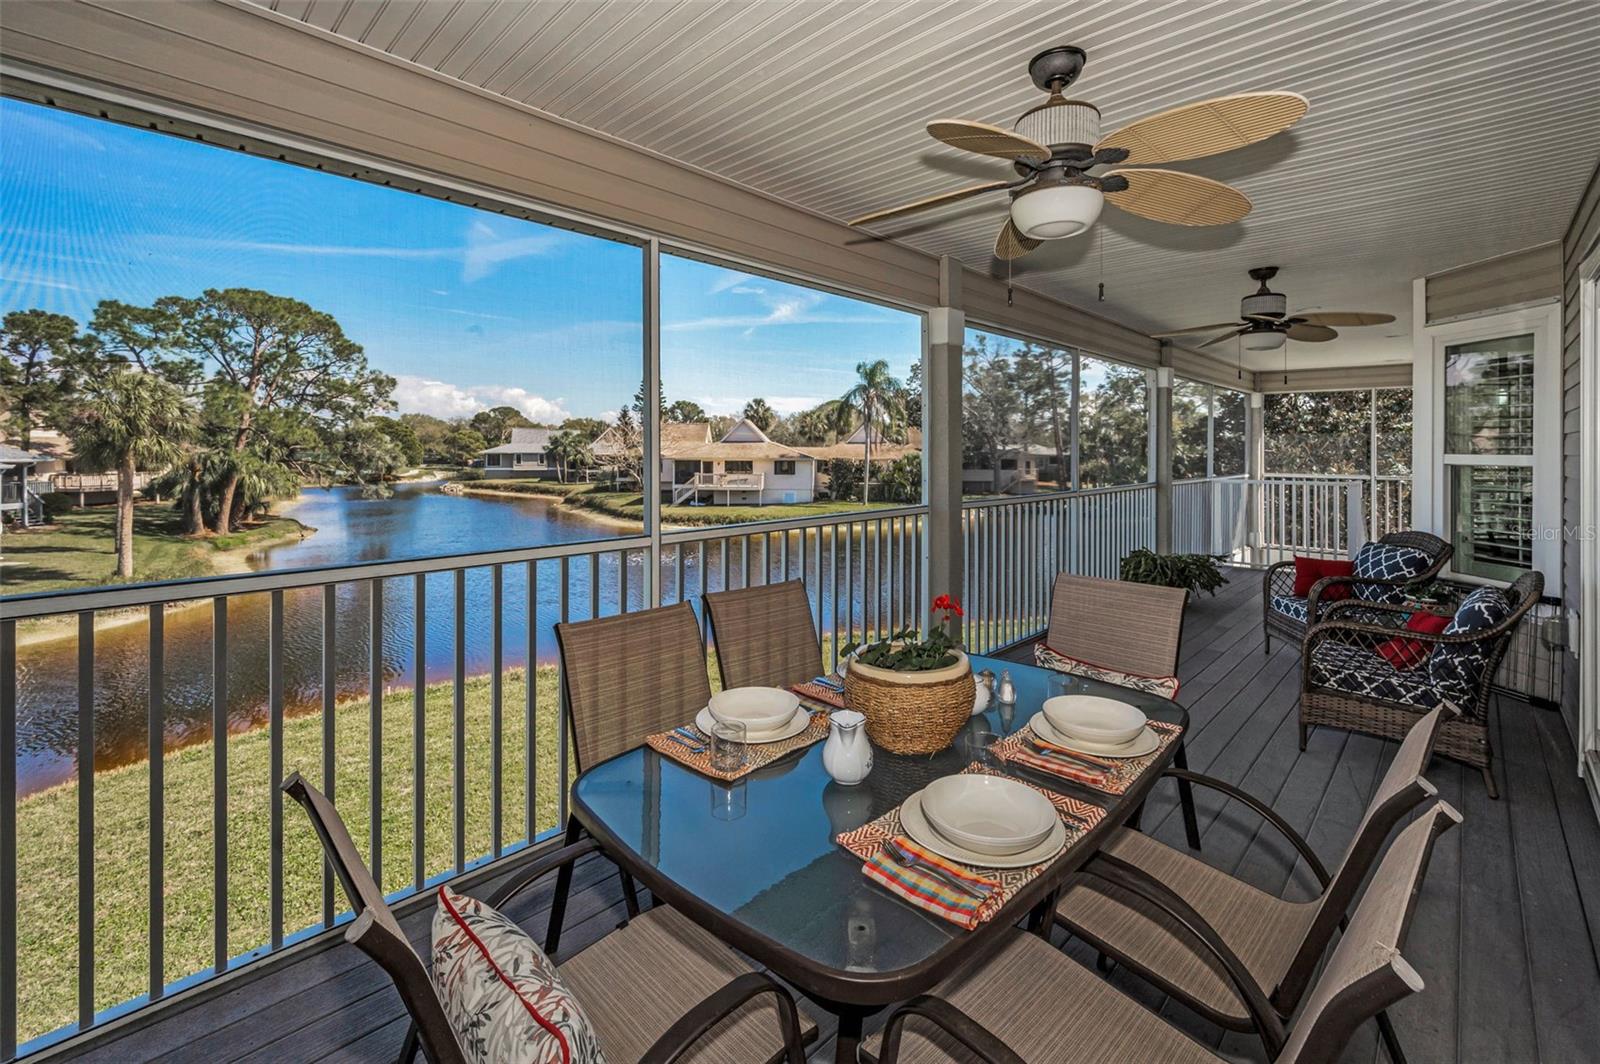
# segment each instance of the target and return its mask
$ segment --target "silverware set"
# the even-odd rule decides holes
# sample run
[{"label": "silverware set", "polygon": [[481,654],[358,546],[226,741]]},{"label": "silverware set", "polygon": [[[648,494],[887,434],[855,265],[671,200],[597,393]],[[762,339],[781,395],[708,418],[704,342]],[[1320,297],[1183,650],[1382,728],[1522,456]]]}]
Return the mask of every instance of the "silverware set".
[{"label": "silverware set", "polygon": [[988,897],[992,892],[992,888],[980,888],[953,875],[933,863],[920,858],[891,839],[882,843],[882,851],[890,860],[907,868],[913,868],[937,880],[963,895],[980,901]]},{"label": "silverware set", "polygon": [[678,726],[666,734],[666,738],[695,753],[704,753],[708,748],[708,738],[697,729],[689,726]]}]

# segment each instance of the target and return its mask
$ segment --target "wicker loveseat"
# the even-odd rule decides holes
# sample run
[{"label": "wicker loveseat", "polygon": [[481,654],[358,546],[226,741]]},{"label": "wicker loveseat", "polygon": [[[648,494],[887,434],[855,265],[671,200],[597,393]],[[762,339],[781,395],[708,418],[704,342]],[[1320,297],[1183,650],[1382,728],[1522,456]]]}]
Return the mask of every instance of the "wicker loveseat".
[{"label": "wicker loveseat", "polygon": [[[1272,636],[1276,635],[1297,644],[1321,618],[1331,603],[1328,595],[1334,588],[1349,587],[1352,598],[1360,599],[1356,584],[1371,595],[1371,589],[1393,589],[1395,599],[1404,588],[1425,585],[1440,572],[1451,556],[1452,547],[1441,538],[1425,532],[1407,530],[1388,533],[1375,542],[1381,546],[1412,549],[1427,555],[1429,560],[1424,570],[1404,578],[1387,578],[1380,576],[1332,576],[1319,579],[1304,598],[1294,595],[1295,563],[1291,560],[1274,564],[1267,569],[1263,585],[1264,642],[1266,651],[1270,653]],[[1351,602],[1351,597],[1335,601]]]},{"label": "wicker loveseat", "polygon": [[1347,601],[1334,603],[1303,640],[1299,732],[1300,747],[1304,750],[1309,727],[1323,725],[1399,740],[1421,716],[1442,704],[1452,707],[1458,715],[1442,725],[1434,752],[1480,769],[1490,796],[1499,797],[1493,776],[1488,721],[1492,682],[1515,628],[1543,594],[1543,575],[1529,571],[1505,589],[1481,588],[1464,599],[1442,634],[1405,629],[1409,608]]}]

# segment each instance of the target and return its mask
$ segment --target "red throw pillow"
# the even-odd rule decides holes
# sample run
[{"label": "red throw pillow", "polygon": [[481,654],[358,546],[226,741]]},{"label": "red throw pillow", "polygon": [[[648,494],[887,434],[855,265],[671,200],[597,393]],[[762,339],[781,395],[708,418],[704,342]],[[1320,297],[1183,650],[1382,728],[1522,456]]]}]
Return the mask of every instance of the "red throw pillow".
[{"label": "red throw pillow", "polygon": [[[1308,597],[1314,584],[1322,578],[1333,576],[1353,576],[1353,563],[1346,559],[1327,559],[1297,556],[1294,559],[1295,571],[1293,595],[1299,598]],[[1350,584],[1335,584],[1323,589],[1318,602],[1330,602],[1350,597]]]},{"label": "red throw pillow", "polygon": [[[1412,669],[1423,663],[1429,656],[1429,643],[1396,637],[1377,646],[1377,652],[1396,669],[1403,671]],[[1405,626],[1407,630],[1435,634],[1442,633],[1452,618],[1423,611],[1411,613]]]}]

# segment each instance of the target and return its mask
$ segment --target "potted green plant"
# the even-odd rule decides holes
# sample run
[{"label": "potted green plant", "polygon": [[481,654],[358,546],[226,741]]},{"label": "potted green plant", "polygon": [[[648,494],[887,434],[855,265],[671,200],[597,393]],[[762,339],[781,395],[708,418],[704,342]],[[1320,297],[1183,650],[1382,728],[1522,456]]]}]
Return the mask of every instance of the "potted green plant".
[{"label": "potted green plant", "polygon": [[963,615],[959,602],[944,594],[933,602],[933,611],[943,616],[922,638],[914,627],[904,629],[881,641],[869,644],[849,643],[843,649],[847,664],[844,677],[846,706],[864,714],[868,735],[875,744],[895,753],[924,754],[944,749],[970,717],[975,695],[975,683],[967,656],[959,647],[952,631],[954,619]]},{"label": "potted green plant", "polygon": [[1126,581],[1188,589],[1193,597],[1201,591],[1214,595],[1227,581],[1218,568],[1217,563],[1227,560],[1228,555],[1192,554],[1158,554],[1146,549],[1137,549],[1122,559],[1120,566],[1120,578]]}]

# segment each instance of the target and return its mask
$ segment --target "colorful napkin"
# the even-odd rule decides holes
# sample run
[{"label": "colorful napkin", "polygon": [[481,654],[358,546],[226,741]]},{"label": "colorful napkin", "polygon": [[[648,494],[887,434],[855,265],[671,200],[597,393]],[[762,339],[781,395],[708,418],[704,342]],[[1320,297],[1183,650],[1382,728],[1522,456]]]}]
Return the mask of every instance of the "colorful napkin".
[{"label": "colorful napkin", "polygon": [[[866,861],[862,873],[910,903],[951,921],[969,927],[976,926],[981,908],[1002,886],[998,880],[981,876],[920,846],[908,837],[899,836],[890,840]],[[923,862],[933,865],[946,874],[971,887],[979,896],[974,896],[958,890],[938,876],[926,873],[917,866]],[[888,848],[898,849],[905,855],[899,859],[887,852]]]},{"label": "colorful napkin", "polygon": [[[920,874],[922,879],[933,880],[933,884],[921,884],[884,866],[883,845],[906,839],[897,807],[865,825],[835,837],[838,843],[863,861],[863,875],[902,900],[969,930],[995,917],[1012,897],[1047,868],[1060,854],[1033,866],[1003,869],[981,866],[970,866],[939,857],[942,866],[953,866],[972,880],[999,884],[981,903],[965,897],[935,877]],[[1103,808],[1019,779],[1046,797],[1056,809],[1066,829],[1066,843],[1062,853],[1083,838],[1106,815]],[[974,762],[962,772],[1004,775]],[[911,873],[916,871],[896,862],[890,862]]]},{"label": "colorful napkin", "polygon": [[1145,771],[1162,758],[1167,747],[1181,735],[1183,729],[1179,725],[1151,720],[1148,726],[1156,732],[1159,741],[1156,750],[1144,757],[1124,759],[1108,759],[1073,753],[1071,757],[1105,766],[1102,771],[1096,771],[1052,755],[1051,751],[1063,749],[1042,739],[1028,726],[989,747],[1004,762],[1021,764],[1048,774],[1073,781],[1108,794],[1119,795],[1125,793]]}]

